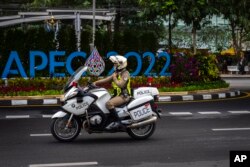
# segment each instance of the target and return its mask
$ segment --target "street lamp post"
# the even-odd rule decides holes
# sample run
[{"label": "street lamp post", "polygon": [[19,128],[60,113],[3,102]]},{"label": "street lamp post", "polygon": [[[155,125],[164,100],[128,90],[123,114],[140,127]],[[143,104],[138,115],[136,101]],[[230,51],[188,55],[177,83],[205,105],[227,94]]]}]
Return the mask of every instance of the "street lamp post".
[{"label": "street lamp post", "polygon": [[92,51],[94,49],[95,43],[95,32],[96,22],[95,18],[96,10],[96,0],[93,0],[93,12],[92,10],[93,14],[93,19],[92,32],[93,30],[92,35],[92,43],[90,45],[90,50]]},{"label": "street lamp post", "polygon": [[77,50],[80,51],[81,49],[81,22],[80,13],[78,12],[76,12],[75,25],[75,29],[77,41]]}]

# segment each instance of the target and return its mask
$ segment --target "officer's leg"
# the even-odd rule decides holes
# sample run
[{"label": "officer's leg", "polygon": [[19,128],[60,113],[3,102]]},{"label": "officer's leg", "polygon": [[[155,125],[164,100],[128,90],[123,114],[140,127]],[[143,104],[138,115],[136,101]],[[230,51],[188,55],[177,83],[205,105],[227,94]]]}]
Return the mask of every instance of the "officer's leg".
[{"label": "officer's leg", "polygon": [[120,105],[124,103],[124,101],[122,97],[121,96],[117,96],[109,100],[106,104],[107,109],[109,109],[111,116],[113,116],[115,120],[115,121],[119,121],[120,120],[117,113],[115,109],[115,107]]},{"label": "officer's leg", "polygon": [[115,109],[115,107],[120,105],[126,102],[126,98],[125,98],[122,96],[117,96],[111,99],[106,103],[106,107],[109,109],[110,113],[110,115],[115,119],[113,120],[117,123],[110,125],[112,126],[108,126],[107,129],[111,129],[115,127],[119,127],[123,128],[122,125],[121,120],[118,115],[118,114]]}]

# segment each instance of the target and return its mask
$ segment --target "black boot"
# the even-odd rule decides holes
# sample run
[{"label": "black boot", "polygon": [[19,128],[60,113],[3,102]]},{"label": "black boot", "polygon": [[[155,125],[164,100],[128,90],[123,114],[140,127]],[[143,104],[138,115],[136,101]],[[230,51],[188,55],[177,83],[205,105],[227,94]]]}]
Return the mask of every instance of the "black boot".
[{"label": "black boot", "polygon": [[120,120],[118,115],[115,109],[111,109],[109,110],[110,112],[110,116],[111,120],[115,122]]},{"label": "black boot", "polygon": [[118,114],[115,109],[110,109],[110,116],[113,118],[114,122],[113,122],[106,127],[106,129],[110,130],[111,129],[120,129],[125,130],[126,128],[121,122],[121,120],[118,115]]}]

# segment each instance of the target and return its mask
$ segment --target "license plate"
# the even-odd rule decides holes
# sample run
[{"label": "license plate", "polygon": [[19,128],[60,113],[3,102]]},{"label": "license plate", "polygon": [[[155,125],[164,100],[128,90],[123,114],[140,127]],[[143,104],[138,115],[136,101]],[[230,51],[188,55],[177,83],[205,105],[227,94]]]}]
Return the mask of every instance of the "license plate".
[{"label": "license plate", "polygon": [[148,103],[144,105],[131,111],[130,112],[132,117],[135,121],[146,118],[152,115],[153,113],[153,112],[149,103]]}]

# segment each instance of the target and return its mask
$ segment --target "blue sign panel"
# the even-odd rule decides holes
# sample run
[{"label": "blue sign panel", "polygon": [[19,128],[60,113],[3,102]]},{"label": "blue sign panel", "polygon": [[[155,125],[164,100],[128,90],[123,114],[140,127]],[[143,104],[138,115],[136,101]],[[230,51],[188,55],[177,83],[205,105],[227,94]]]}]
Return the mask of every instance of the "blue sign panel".
[{"label": "blue sign panel", "polygon": [[[1,78],[8,78],[9,75],[14,75],[25,78],[30,77],[32,78],[35,77],[37,71],[42,71],[49,67],[49,73],[57,77],[64,77],[67,75],[64,73],[56,73],[56,69],[62,67],[66,68],[67,73],[71,75],[74,71],[71,65],[74,58],[80,57],[86,60],[88,55],[84,52],[79,52],[77,51],[72,53],[67,57],[65,62],[61,61],[57,61],[57,57],[65,57],[66,51],[50,51],[48,57],[44,52],[40,51],[30,51],[28,56],[29,64],[29,77],[26,73],[20,59],[19,55],[17,51],[11,51],[7,62],[1,75]],[[152,75],[169,76],[172,74],[167,71],[169,67],[170,63],[170,55],[166,52],[161,52],[157,57],[151,52],[146,52],[141,55],[136,52],[129,52],[124,55],[128,60],[132,57],[136,58],[137,64],[136,68],[132,73],[131,71],[131,76],[138,76],[141,71],[143,66],[143,62],[150,60],[147,68],[142,74],[146,76]],[[152,70],[156,62],[156,59],[162,59],[166,61],[159,74],[151,73]],[[113,55],[117,55],[117,52],[113,51],[109,51],[106,56],[108,58]],[[108,75],[111,75],[114,70],[113,68],[109,70]],[[35,61],[39,59],[41,61]],[[41,64],[36,64],[38,62]]]}]

